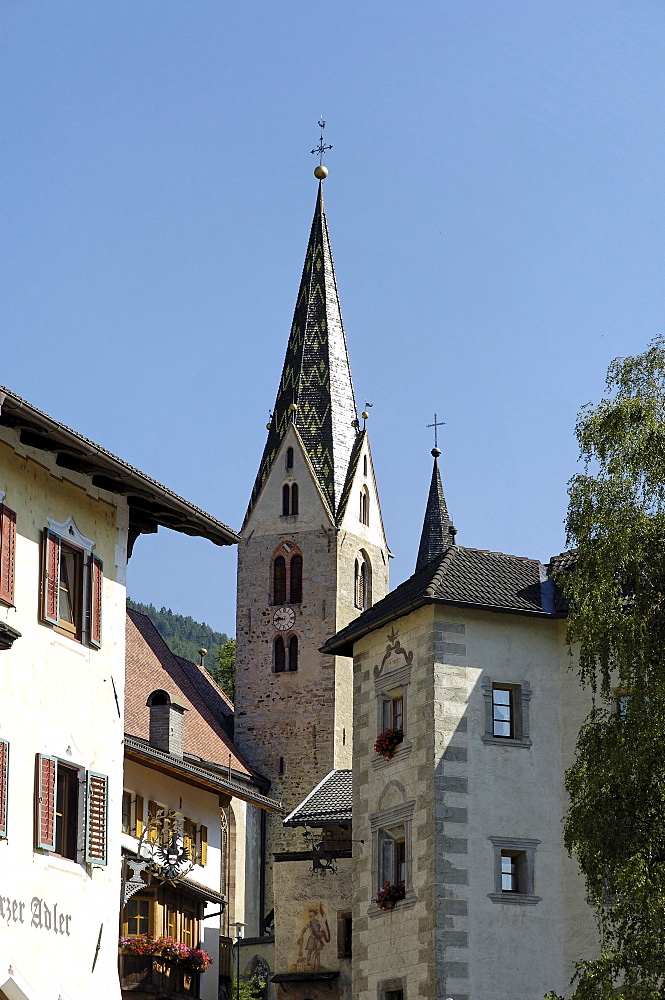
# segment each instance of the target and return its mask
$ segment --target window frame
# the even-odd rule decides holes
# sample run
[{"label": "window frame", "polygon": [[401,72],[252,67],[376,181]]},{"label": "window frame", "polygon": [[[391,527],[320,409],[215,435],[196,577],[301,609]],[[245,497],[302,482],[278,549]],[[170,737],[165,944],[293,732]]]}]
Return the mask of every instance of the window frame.
[{"label": "window frame", "polygon": [[[122,936],[127,937],[131,937],[138,936],[142,934],[152,934],[154,929],[155,911],[155,896],[140,891],[129,898],[122,911],[121,919],[122,921]],[[148,912],[145,918],[140,915],[131,916],[126,912],[136,903],[148,903]],[[129,927],[129,920],[138,919],[139,923],[135,933],[130,932]],[[145,919],[147,926],[146,930],[141,930],[140,921]]]},{"label": "window frame", "polygon": [[372,566],[368,555],[364,550],[360,550],[356,557],[354,565],[354,606],[361,612],[369,609],[372,605]]},{"label": "window frame", "polygon": [[365,484],[360,490],[359,505],[359,520],[362,525],[369,526],[370,508],[369,490]]},{"label": "window frame", "polygon": [[14,608],[15,573],[16,557],[16,527],[17,517],[16,512],[9,508],[4,502],[5,493],[0,490],[0,604]]},{"label": "window frame", "polygon": [[[493,847],[494,889],[488,896],[493,903],[517,905],[535,905],[543,898],[535,894],[535,860],[536,850],[542,841],[536,839],[520,838],[490,837],[489,840]],[[503,858],[512,858],[515,862],[514,876],[516,881],[516,889],[505,889],[503,885]]]},{"label": "window frame", "polygon": [[[269,604],[273,607],[277,607],[303,603],[304,577],[304,561],[302,552],[299,546],[288,540],[283,540],[273,552],[270,567],[269,594]],[[280,588],[278,593],[277,585],[276,567],[283,562],[284,568],[283,590],[280,582]],[[293,572],[292,568],[294,559],[296,559],[297,572]],[[276,598],[284,596],[283,601]]]},{"label": "window frame", "polygon": [[393,757],[388,760],[377,754],[372,755],[372,768],[375,770],[389,767],[396,762],[406,759],[410,754],[413,744],[408,738],[408,692],[411,678],[412,662],[407,661],[400,667],[380,674],[374,678],[375,694],[377,704],[376,713],[376,737],[385,731],[386,711],[385,702],[392,702],[394,698],[402,697],[402,727],[403,739],[397,748]]},{"label": "window frame", "polygon": [[[396,851],[393,855],[393,865],[392,872],[386,870],[386,853],[383,846],[390,841],[394,844],[403,844],[403,856],[400,862],[403,866],[405,897],[394,905],[398,908],[410,908],[418,901],[413,886],[413,846],[412,829],[415,800],[411,800],[370,816],[370,824],[372,840],[372,878],[373,892],[377,892],[384,887],[389,875],[399,875],[396,865]],[[384,912],[373,901],[368,910],[369,916],[375,916]]]},{"label": "window frame", "polygon": [[[529,715],[532,692],[528,681],[516,682],[485,678],[481,684],[485,705],[485,731],[481,740],[487,745],[528,748],[532,746],[532,741],[530,737],[530,720]],[[494,690],[510,691],[512,736],[495,735],[494,702]]]},{"label": "window frame", "polygon": [[[94,648],[101,648],[102,633],[103,561],[93,553],[95,542],[82,534],[71,515],[65,522],[60,523],[49,518],[43,532],[41,578],[40,620],[52,626],[55,632],[75,642]],[[72,621],[61,615],[61,599],[64,592],[71,594]],[[63,585],[67,562],[64,557],[68,554],[73,557],[74,581],[68,581],[68,590]]]}]

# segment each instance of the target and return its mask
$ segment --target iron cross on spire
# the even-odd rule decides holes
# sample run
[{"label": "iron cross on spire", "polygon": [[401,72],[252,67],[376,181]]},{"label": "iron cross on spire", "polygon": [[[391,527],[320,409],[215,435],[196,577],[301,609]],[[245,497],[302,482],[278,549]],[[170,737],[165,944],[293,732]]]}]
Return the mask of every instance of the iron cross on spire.
[{"label": "iron cross on spire", "polygon": [[323,130],[326,124],[325,120],[321,117],[318,122],[321,132],[319,140],[319,144],[315,149],[311,150],[311,154],[319,154],[319,165],[323,166],[323,156],[325,151],[333,149],[332,145],[326,144],[324,142]]},{"label": "iron cross on spire", "polygon": [[438,422],[436,411],[434,417],[434,421],[432,424],[428,424],[427,427],[429,428],[434,427],[434,445],[435,449],[438,449],[438,426],[444,426],[445,422]]}]

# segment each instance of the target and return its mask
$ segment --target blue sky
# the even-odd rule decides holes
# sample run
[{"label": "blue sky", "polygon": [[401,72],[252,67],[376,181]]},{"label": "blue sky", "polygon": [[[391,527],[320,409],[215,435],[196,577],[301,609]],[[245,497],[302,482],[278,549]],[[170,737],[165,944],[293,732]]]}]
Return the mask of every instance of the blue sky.
[{"label": "blue sky", "polygon": [[[317,190],[312,173],[319,115],[328,121],[326,202],[358,404],[373,402],[369,425],[396,585],[413,570],[430,474],[433,412],[447,422],[440,435],[443,484],[461,544],[546,559],[563,547],[567,479],[576,471],[575,416],[581,405],[602,395],[606,366],[614,356],[639,352],[665,328],[663,165],[665,149],[665,5],[647,0],[373,2],[341,0],[234,3],[205,0],[41,0],[5,0],[0,11],[1,218],[1,382],[238,529],[260,458],[287,340]],[[137,542],[129,573],[129,593],[234,632],[235,552],[162,530]]]}]

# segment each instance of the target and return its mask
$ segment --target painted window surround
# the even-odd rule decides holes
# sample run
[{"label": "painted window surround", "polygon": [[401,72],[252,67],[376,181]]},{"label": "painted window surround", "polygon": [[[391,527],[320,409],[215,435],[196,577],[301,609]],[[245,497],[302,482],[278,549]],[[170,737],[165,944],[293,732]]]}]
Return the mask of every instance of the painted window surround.
[{"label": "painted window surround", "polygon": [[[487,745],[496,745],[520,748],[529,748],[533,745],[530,737],[529,716],[530,701],[532,693],[529,683],[525,681],[519,683],[494,677],[484,679],[481,684],[485,705],[485,730],[481,741]],[[514,728],[515,736],[510,738],[494,735],[493,713],[493,690],[495,686],[513,691]]]},{"label": "painted window surround", "polygon": [[[519,905],[534,905],[541,901],[541,897],[534,894],[535,866],[535,858],[536,850],[541,841],[535,839],[496,837],[490,837],[489,840],[493,846],[494,860],[494,891],[487,895],[493,903]],[[502,852],[512,852],[523,856],[524,870],[523,876],[525,892],[508,892],[502,891],[502,869],[501,862]]]},{"label": "painted window surround", "polygon": [[411,677],[412,664],[407,664],[395,670],[380,674],[374,681],[377,709],[376,736],[384,731],[384,702],[393,695],[399,693],[403,699],[402,716],[403,720],[402,727],[404,734],[403,740],[390,760],[386,760],[378,754],[374,754],[372,760],[372,766],[374,770],[378,770],[400,761],[406,760],[410,754],[413,744],[407,737],[408,727],[408,689]]}]

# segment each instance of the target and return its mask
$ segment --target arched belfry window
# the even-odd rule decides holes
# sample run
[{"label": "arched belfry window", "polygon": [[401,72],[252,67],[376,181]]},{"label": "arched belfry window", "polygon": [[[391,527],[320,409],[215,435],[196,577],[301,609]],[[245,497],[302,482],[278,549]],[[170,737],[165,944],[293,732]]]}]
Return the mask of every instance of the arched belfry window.
[{"label": "arched belfry window", "polygon": [[303,558],[299,549],[292,542],[284,541],[273,554],[271,584],[271,603],[275,605],[290,604],[301,604],[303,599]]},{"label": "arched belfry window", "polygon": [[298,515],[299,511],[299,491],[298,484],[293,482],[283,484],[282,491],[282,516]]},{"label": "arched belfry window", "polygon": [[285,466],[287,470],[291,470],[293,468],[294,460],[294,451],[292,447],[288,447],[286,451],[286,455]]},{"label": "arched belfry window", "polygon": [[286,562],[284,556],[279,555],[274,559],[273,568],[273,598],[272,603],[277,605],[286,603],[287,597],[287,585]]},{"label": "arched belfry window", "polygon": [[372,603],[371,590],[372,586],[371,579],[371,565],[368,556],[363,550],[356,559],[354,567],[354,601],[355,605],[359,610],[363,611],[370,607]]},{"label": "arched belfry window", "polygon": [[360,492],[360,510],[359,512],[360,522],[365,525],[369,525],[369,493],[367,488],[365,485]]},{"label": "arched belfry window", "polygon": [[288,671],[296,671],[298,668],[298,640],[297,636],[293,635],[288,639]]},{"label": "arched belfry window", "polygon": [[274,641],[273,652],[273,668],[274,672],[284,672],[286,667],[286,652],[284,640],[282,636],[278,636]]}]

